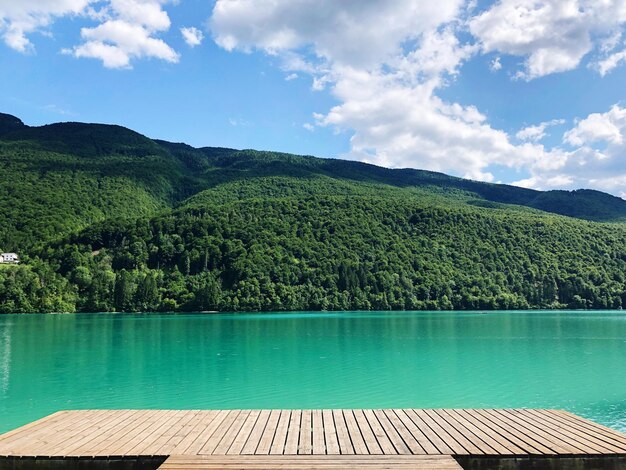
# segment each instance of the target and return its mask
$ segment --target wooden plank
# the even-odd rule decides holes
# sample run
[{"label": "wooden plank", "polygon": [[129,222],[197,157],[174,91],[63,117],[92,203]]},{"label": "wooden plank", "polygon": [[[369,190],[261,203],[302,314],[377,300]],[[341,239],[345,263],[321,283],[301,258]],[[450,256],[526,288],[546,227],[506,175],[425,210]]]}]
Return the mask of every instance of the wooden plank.
[{"label": "wooden plank", "polygon": [[367,447],[369,455],[378,455],[383,454],[382,448],[381,448],[373,431],[366,418],[362,409],[355,409],[353,411],[355,418]]},{"label": "wooden plank", "polygon": [[355,455],[368,455],[369,453],[367,446],[363,437],[360,430],[355,417],[352,410],[345,409],[347,410],[343,410],[343,414],[345,421],[347,430],[351,440],[353,447]]},{"label": "wooden plank", "polygon": [[269,419],[270,414],[270,410],[261,410],[258,418],[240,454],[250,455],[255,453],[259,444],[261,437]]},{"label": "wooden plank", "polygon": [[186,410],[183,410],[175,412],[168,423],[164,423],[162,431],[159,435],[155,435],[153,440],[147,445],[141,453],[141,455],[164,455],[158,453],[160,448],[188,421],[192,415],[192,413]]},{"label": "wooden plank", "polygon": [[372,409],[361,410],[368,423],[383,454],[392,455],[398,454],[398,452],[375,414]]},{"label": "wooden plank", "polygon": [[487,435],[492,437],[497,443],[505,448],[513,455],[526,455],[531,453],[527,444],[513,435],[505,428],[495,423],[487,417],[480,413],[480,410],[456,410],[457,413],[478,428],[482,429]]},{"label": "wooden plank", "polygon": [[467,428],[480,437],[485,442],[502,454],[522,455],[526,452],[513,442],[510,441],[505,437],[498,433],[497,428],[492,425],[490,421],[484,419],[473,410],[448,410],[448,413],[452,415]]},{"label": "wooden plank", "polygon": [[[104,418],[100,415],[104,412],[92,412],[88,410],[83,410],[78,412],[69,413],[64,420],[58,422],[51,426],[47,426],[46,432],[40,433],[33,432],[30,436],[26,436],[15,442],[13,447],[18,451],[13,454],[20,455],[18,454],[30,455],[36,453],[47,456],[46,449],[53,445],[63,441],[64,437],[73,435],[72,433],[80,432],[83,426],[88,426],[96,420]],[[60,449],[56,452],[62,452]],[[79,431],[75,430],[79,427]]]},{"label": "wooden plank", "polygon": [[545,422],[564,430],[581,442],[586,442],[597,448],[599,453],[611,454],[614,453],[620,453],[625,450],[620,447],[615,445],[614,443],[606,442],[603,439],[592,434],[588,434],[584,431],[566,421],[560,419],[556,416],[544,410],[527,410],[529,413],[534,415]]},{"label": "wooden plank", "polygon": [[511,419],[507,413],[497,409],[484,409],[481,411],[492,419],[508,429],[509,433],[514,433],[534,448],[538,449],[543,453],[549,455],[558,455],[562,453],[567,453],[561,446],[538,435],[527,427],[523,426]]},{"label": "wooden plank", "polygon": [[212,435],[207,440],[197,454],[213,454],[213,453],[225,435],[241,413],[241,410],[230,410],[227,415]]},{"label": "wooden plank", "polygon": [[[250,410],[243,410],[239,412],[229,428],[224,432],[220,441],[211,452],[205,452],[217,455],[225,455],[235,441],[251,412]],[[206,445],[204,449],[208,450]]]},{"label": "wooden plank", "polygon": [[434,410],[424,410],[424,412],[458,443],[471,455],[480,455],[485,454],[484,450],[460,432],[444,418]]},{"label": "wooden plank", "polygon": [[435,456],[427,455],[416,456],[412,455],[324,455],[272,456],[268,455],[238,456],[229,455],[225,456],[173,456],[167,459],[158,470],[193,470],[234,469],[245,470],[290,469],[294,470],[305,469],[335,469],[339,468],[358,469],[443,470],[461,470],[460,466],[452,457],[440,455]]},{"label": "wooden plank", "polygon": [[154,442],[155,442],[173,425],[180,420],[181,417],[179,412],[172,410],[167,410],[161,419],[156,422],[154,427],[148,430],[145,434],[141,435],[141,439],[134,447],[125,449],[124,453],[128,455],[152,455],[151,448]]},{"label": "wooden plank", "polygon": [[[136,429],[149,419],[154,412],[154,410],[128,410],[132,413],[126,420],[115,429],[111,429],[104,435],[102,440],[99,440],[97,446],[94,445],[90,450],[93,456],[112,456],[115,448],[120,446],[131,432]],[[168,454],[160,454],[163,455],[170,455]]]},{"label": "wooden plank", "polygon": [[485,419],[485,420],[490,422],[493,429],[497,432],[506,437],[524,450],[526,454],[547,455],[555,455],[556,453],[548,447],[520,432],[505,423],[496,415],[491,415],[488,410],[483,409],[475,410],[474,411]]},{"label": "wooden plank", "polygon": [[241,454],[246,443],[260,415],[261,411],[259,410],[251,410],[232,444],[226,453],[233,455],[237,455]]},{"label": "wooden plank", "polygon": [[496,455],[507,454],[511,453],[507,449],[500,445],[490,436],[482,430],[471,424],[457,414],[454,410],[448,409],[438,410],[438,412],[441,416],[445,416],[446,421],[452,426],[454,427],[468,439],[472,441],[476,446],[482,449],[485,454]]},{"label": "wooden plank", "polygon": [[129,455],[128,451],[133,448],[142,444],[147,436],[149,436],[153,431],[159,427],[159,421],[162,419],[166,419],[168,415],[166,410],[154,410],[149,414],[147,419],[134,429],[127,434],[125,438],[116,443],[113,447],[111,454],[120,456],[125,455]]},{"label": "wooden plank", "polygon": [[290,419],[284,450],[284,454],[292,455],[298,453],[299,435],[300,431],[301,417],[301,410],[292,410],[290,415]]},{"label": "wooden plank", "polygon": [[324,438],[326,446],[326,453],[330,455],[338,455],[341,453],[336,429],[333,415],[331,410],[326,409],[322,410],[322,414],[324,434]]},{"label": "wooden plank", "polygon": [[280,416],[276,430],[275,436],[269,453],[272,455],[281,455],[284,453],[287,436],[288,431],[291,417],[291,410],[280,410]]},{"label": "wooden plank", "polygon": [[587,439],[582,439],[569,428],[564,427],[559,424],[556,424],[547,419],[543,416],[534,414],[531,410],[519,410],[520,415],[529,422],[541,427],[549,432],[559,436],[564,440],[575,446],[585,453],[593,454],[604,453],[611,453],[603,447],[598,445]]},{"label": "wooden plank", "polygon": [[105,436],[101,444],[96,451],[92,452],[96,455],[119,456],[124,450],[129,447],[127,444],[139,431],[153,422],[156,410],[146,410],[143,412],[135,409],[131,419],[129,418],[127,425],[122,427],[120,433],[111,432]]},{"label": "wooden plank", "polygon": [[206,442],[220,426],[224,419],[228,416],[229,412],[228,410],[221,410],[216,412],[211,412],[207,415],[203,417],[202,421],[194,428],[190,434],[183,439],[179,445],[175,448],[174,452],[182,454],[198,454]]},{"label": "wooden plank", "polygon": [[419,443],[398,417],[394,410],[380,410],[379,415],[379,419],[382,425],[387,426],[383,417],[386,418],[389,427],[388,434],[391,438],[393,432],[399,436],[404,446],[404,448],[399,442],[396,446],[397,449],[403,448],[403,452],[398,451],[400,453],[420,455],[425,455],[426,453],[422,446]]},{"label": "wooden plank", "polygon": [[626,435],[568,413],[555,410],[496,410],[490,409],[468,410],[356,410],[232,410],[212,411],[190,410],[81,410],[54,414],[0,436],[0,454],[30,457],[77,456],[83,457],[197,454],[236,454],[284,458],[283,454],[297,456],[299,462],[321,455],[361,458],[364,454],[379,458],[396,455],[455,454],[536,456],[541,455],[626,455]]},{"label": "wooden plank", "polygon": [[194,417],[196,413],[190,410],[181,410],[180,418],[177,422],[164,432],[162,436],[152,443],[150,449],[154,455],[171,455],[168,453],[161,453],[163,448],[169,442],[183,430]]},{"label": "wooden plank", "polygon": [[438,453],[443,454],[452,454],[454,453],[448,446],[439,436],[436,431],[429,426],[421,415],[417,414],[416,410],[408,409],[404,410],[406,415],[412,420],[415,425],[435,448],[437,452],[431,452],[432,455]]},{"label": "wooden plank", "polygon": [[383,410],[380,409],[376,410],[372,410],[373,415],[375,416],[390,442],[395,452],[384,452],[389,454],[396,453],[394,454],[408,455],[413,454],[402,437],[389,419],[385,414]]},{"label": "wooden plank", "polygon": [[109,421],[114,420],[119,411],[100,410],[93,412],[81,413],[77,415],[76,419],[68,420],[67,424],[64,428],[55,430],[57,431],[40,438],[36,448],[38,452],[42,455],[68,456],[73,455],[70,451],[76,441],[81,441],[87,437],[100,434],[102,429]]},{"label": "wooden plank", "polygon": [[[539,420],[532,416],[528,416],[526,413],[522,413],[523,410],[517,409],[507,410],[512,414],[513,414],[533,428],[536,433],[538,429],[540,429],[547,434],[560,441],[571,448],[573,453],[580,454],[588,453],[590,449],[584,444],[579,443],[574,439],[561,432],[553,429],[541,420]],[[593,449],[591,452],[594,453]]]},{"label": "wooden plank", "polygon": [[206,413],[199,410],[191,410],[189,418],[186,421],[177,431],[161,448],[157,450],[157,455],[170,455],[175,453],[174,450],[178,447],[185,437],[192,433],[198,424],[202,421],[202,416]]},{"label": "wooden plank", "polygon": [[298,454],[312,454],[312,414],[311,410],[302,410],[302,414],[300,428],[300,435],[298,449]]},{"label": "wooden plank", "polygon": [[58,411],[56,412],[2,434],[0,434],[0,449],[18,439],[23,435],[31,435],[35,432],[44,432],[50,426],[63,420],[68,411]]},{"label": "wooden plank", "polygon": [[[449,434],[445,429],[424,410],[420,409],[413,409],[412,411],[421,421],[424,425],[424,433],[432,444],[434,445],[441,454],[446,454],[465,455],[469,453],[461,444],[456,441],[454,437]],[[434,435],[432,438],[428,431],[429,429]]]},{"label": "wooden plank", "polygon": [[28,424],[3,435],[0,441],[0,455],[18,455],[24,451],[31,444],[40,442],[39,438],[48,434],[55,434],[57,428],[70,419],[70,412],[62,411],[53,414],[47,417]]},{"label": "wooden plank", "polygon": [[501,419],[516,429],[529,435],[535,436],[552,449],[559,454],[570,454],[579,452],[578,449],[573,448],[557,438],[548,433],[529,424],[513,414],[509,412],[511,410],[499,410],[493,410]]},{"label": "wooden plank", "polygon": [[626,450],[626,435],[618,432],[612,429],[563,410],[545,410],[545,411],[554,415],[565,422],[581,430],[604,440],[625,450]]},{"label": "wooden plank", "polygon": [[342,455],[351,455],[355,454],[355,450],[351,440],[345,419],[344,414],[342,410],[332,410],[333,420],[335,425],[335,429],[337,434],[337,438],[339,446],[339,450]]},{"label": "wooden plank", "polygon": [[424,452],[415,452],[421,454],[439,454],[438,450],[426,436],[422,430],[418,428],[408,415],[407,410],[399,409],[392,410],[393,411],[401,423],[401,426],[407,429],[408,431],[419,444],[423,451]]},{"label": "wooden plank", "polygon": [[134,422],[138,413],[134,410],[120,410],[119,412],[110,414],[113,418],[104,423],[99,429],[90,428],[82,439],[76,438],[73,439],[71,445],[65,448],[66,455],[85,455],[92,456],[99,452],[99,450],[105,448],[110,441],[106,438],[117,435],[124,422]]},{"label": "wooden plank", "polygon": [[312,410],[312,454],[321,455],[326,454],[326,450],[322,412],[321,410]]},{"label": "wooden plank", "polygon": [[267,423],[259,441],[259,444],[254,454],[258,454],[262,455],[265,454],[269,454],[276,431],[278,423],[280,416],[280,410],[271,410]]}]

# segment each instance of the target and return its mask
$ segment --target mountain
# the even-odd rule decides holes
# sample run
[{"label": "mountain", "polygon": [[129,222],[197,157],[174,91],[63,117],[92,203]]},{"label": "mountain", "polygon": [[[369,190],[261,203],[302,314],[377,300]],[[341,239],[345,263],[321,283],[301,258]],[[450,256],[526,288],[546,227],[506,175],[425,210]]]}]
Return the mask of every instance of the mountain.
[{"label": "mountain", "polygon": [[152,139],[120,126],[77,123],[61,123],[32,128],[13,116],[0,113],[0,248],[20,253],[23,265],[0,268],[0,311],[223,310],[510,308],[622,308],[626,297],[626,201],[598,191],[541,191],[467,180],[433,172],[409,169],[389,169],[357,162],[278,153],[208,147],[200,148]]}]

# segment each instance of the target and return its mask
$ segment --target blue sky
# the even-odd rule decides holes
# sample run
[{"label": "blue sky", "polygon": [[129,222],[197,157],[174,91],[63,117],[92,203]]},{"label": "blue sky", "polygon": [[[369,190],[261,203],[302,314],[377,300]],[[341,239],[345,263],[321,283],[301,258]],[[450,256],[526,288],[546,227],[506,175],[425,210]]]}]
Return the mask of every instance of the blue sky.
[{"label": "blue sky", "polygon": [[425,168],[481,180],[510,183],[541,189],[592,187],[626,198],[626,46],[623,35],[626,18],[626,0],[568,0],[475,2],[459,0],[296,0],[49,0],[0,0],[0,111],[16,115],[32,126],[68,120],[122,124],[152,137],[196,145],[264,149],[360,160],[391,167]]}]

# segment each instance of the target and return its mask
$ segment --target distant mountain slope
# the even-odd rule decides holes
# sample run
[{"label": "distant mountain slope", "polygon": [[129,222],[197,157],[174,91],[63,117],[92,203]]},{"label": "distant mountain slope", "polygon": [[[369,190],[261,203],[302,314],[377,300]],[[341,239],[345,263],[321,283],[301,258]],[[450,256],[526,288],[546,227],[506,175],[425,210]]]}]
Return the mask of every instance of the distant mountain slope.
[{"label": "distant mountain slope", "polygon": [[[267,177],[290,178],[288,194],[293,194],[293,186],[299,186],[302,193],[320,190],[320,185],[307,189],[307,182],[315,178],[327,181],[326,193],[333,194],[335,188],[345,194],[398,188],[421,196],[448,198],[450,203],[464,203],[486,206],[482,201],[526,206],[549,212],[596,221],[626,221],[626,201],[597,191],[556,191],[542,192],[512,186],[491,184],[461,179],[434,172],[408,169],[388,169],[358,162],[300,156],[280,153],[207,147],[198,149],[185,145],[150,139],[121,126],[77,123],[61,123],[32,128],[13,116],[0,113],[0,246],[15,249],[66,234],[106,218],[134,218],[177,207],[191,196],[197,204],[200,191],[217,189],[221,185]],[[268,180],[258,186],[258,196],[278,195],[284,186],[268,187]],[[249,194],[255,185],[247,184]]]},{"label": "distant mountain slope", "polygon": [[471,199],[482,199],[497,203],[521,205],[553,213],[589,220],[605,222],[626,221],[626,200],[598,191],[587,190],[567,191],[539,191],[513,186],[468,180],[430,171],[407,169],[389,169],[359,162],[333,159],[326,159],[271,152],[262,152],[251,150],[234,151],[229,149],[204,148],[198,149],[183,145],[157,141],[176,157],[196,162],[197,169],[208,171],[204,175],[213,185],[243,178],[269,176],[308,178],[315,176],[324,176],[348,182],[373,184],[377,183],[400,188],[418,188],[440,195],[458,196],[461,192]]},{"label": "distant mountain slope", "polygon": [[340,309],[537,308],[620,308],[626,304],[626,223],[626,201],[598,191],[541,191],[467,180],[434,172],[409,169],[389,169],[357,162],[280,153],[191,146],[151,139],[121,126],[75,123],[29,127],[16,117],[0,114],[0,249],[19,252],[24,263],[17,267],[0,266],[0,312],[60,311]]}]

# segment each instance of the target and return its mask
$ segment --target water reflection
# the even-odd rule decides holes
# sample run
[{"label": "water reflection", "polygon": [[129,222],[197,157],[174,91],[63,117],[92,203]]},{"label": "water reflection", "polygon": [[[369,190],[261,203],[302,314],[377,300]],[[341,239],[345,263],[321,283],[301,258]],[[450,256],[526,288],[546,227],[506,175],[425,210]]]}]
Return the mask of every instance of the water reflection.
[{"label": "water reflection", "polygon": [[565,408],[624,430],[626,410],[626,374],[620,373],[626,360],[626,316],[620,313],[514,312],[484,314],[463,312],[376,312],[366,313],[340,313],[180,315],[96,315],[0,316],[0,338],[9,354],[3,354],[0,363],[3,393],[0,397],[0,431],[63,408],[233,408],[536,407]]},{"label": "water reflection", "polygon": [[0,322],[0,390],[3,396],[6,394],[9,385],[11,362],[11,330],[13,323],[9,321],[5,322]]}]

